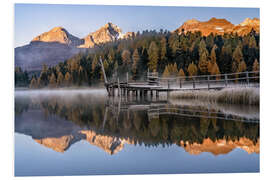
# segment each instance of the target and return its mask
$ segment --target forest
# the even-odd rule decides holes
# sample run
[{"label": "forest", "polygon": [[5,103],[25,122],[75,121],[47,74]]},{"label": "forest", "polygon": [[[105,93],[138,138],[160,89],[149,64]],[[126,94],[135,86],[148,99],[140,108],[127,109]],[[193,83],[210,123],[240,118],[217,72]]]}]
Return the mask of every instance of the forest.
[{"label": "forest", "polygon": [[123,77],[128,72],[130,78],[136,81],[144,78],[148,69],[152,72],[158,72],[160,76],[166,77],[179,76],[185,77],[187,76],[230,73],[250,71],[259,71],[260,53],[260,42],[259,44],[260,34],[253,30],[248,34],[244,36],[240,36],[237,34],[231,34],[217,35],[212,33],[207,36],[202,36],[200,32],[191,32],[178,34],[161,29],[159,32],[154,30],[148,31],[138,32],[128,39],[123,39],[100,45],[94,53],[87,50],[76,55],[71,58],[52,67],[48,67],[45,63],[40,73],[33,73],[24,71],[19,67],[15,67],[15,87],[24,86],[31,88],[42,88],[46,87],[53,88],[75,86],[93,86],[103,82],[103,75],[99,63],[99,59],[102,58],[107,77],[110,79],[117,77]]}]

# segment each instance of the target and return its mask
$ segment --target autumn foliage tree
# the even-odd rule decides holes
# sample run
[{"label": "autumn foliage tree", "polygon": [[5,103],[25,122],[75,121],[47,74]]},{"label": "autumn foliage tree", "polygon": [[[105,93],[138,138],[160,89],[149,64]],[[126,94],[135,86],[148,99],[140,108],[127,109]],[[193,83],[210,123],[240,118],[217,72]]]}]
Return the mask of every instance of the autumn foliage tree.
[{"label": "autumn foliage tree", "polygon": [[[120,39],[113,42],[107,43],[101,45],[93,51],[89,50],[84,51],[54,66],[49,67],[44,65],[41,71],[28,73],[21,70],[17,67],[15,70],[15,85],[19,87],[19,84],[26,86],[36,82],[38,87],[42,88],[50,85],[52,81],[55,82],[57,87],[68,86],[89,86],[104,82],[104,78],[99,63],[99,58],[102,58],[108,80],[112,80],[117,76],[121,79],[128,72],[133,79],[143,79],[147,73],[148,68],[151,72],[155,71],[167,77],[180,75],[180,71],[187,76],[198,75],[233,73],[245,70],[246,71],[259,70],[260,55],[259,57],[260,44],[259,41],[260,37],[259,33],[253,31],[245,36],[241,36],[231,33],[227,33],[223,35],[211,34],[203,37],[201,32],[185,32],[177,33],[164,30],[157,31],[151,30],[146,30],[135,35],[128,39]],[[28,74],[32,74],[30,78],[26,78]],[[245,62],[246,68],[243,67]],[[32,79],[35,74],[36,78]]]},{"label": "autumn foliage tree", "polygon": [[198,71],[198,69],[196,65],[192,62],[193,63],[189,64],[188,68],[187,72],[188,70],[189,76],[196,76]]}]

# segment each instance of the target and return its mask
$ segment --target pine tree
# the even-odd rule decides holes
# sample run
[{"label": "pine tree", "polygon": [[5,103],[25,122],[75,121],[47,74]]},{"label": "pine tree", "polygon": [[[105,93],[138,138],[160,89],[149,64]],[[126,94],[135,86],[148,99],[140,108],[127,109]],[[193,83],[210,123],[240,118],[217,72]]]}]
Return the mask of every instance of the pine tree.
[{"label": "pine tree", "polygon": [[148,53],[149,61],[148,66],[151,71],[155,72],[157,71],[157,67],[159,58],[159,51],[157,46],[155,42],[153,41],[152,41],[149,48]]}]

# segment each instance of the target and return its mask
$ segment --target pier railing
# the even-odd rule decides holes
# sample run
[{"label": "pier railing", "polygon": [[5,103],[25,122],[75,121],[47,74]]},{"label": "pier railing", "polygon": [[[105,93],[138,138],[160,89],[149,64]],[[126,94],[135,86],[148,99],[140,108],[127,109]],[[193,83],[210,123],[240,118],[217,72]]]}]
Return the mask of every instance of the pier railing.
[{"label": "pier railing", "polygon": [[187,76],[183,77],[179,76],[175,77],[163,77],[153,76],[150,74],[147,79],[155,79],[156,84],[157,84],[168,89],[180,89],[184,88],[191,89],[197,89],[204,88],[208,89],[215,88],[221,88],[230,86],[235,85],[245,85],[245,86],[249,85],[253,85],[258,86],[259,84],[260,79],[260,75],[259,71],[253,71],[249,72],[230,73],[226,74],[209,75],[191,76]]}]

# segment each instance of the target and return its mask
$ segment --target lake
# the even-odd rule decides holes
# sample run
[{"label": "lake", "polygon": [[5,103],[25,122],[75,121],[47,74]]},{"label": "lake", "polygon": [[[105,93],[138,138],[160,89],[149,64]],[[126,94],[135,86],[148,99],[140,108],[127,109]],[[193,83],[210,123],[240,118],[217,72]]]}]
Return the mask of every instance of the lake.
[{"label": "lake", "polygon": [[105,90],[101,89],[90,90],[85,89],[81,90],[21,90],[15,91],[15,176],[52,176],[75,175],[103,175],[126,174],[170,174],[193,173],[224,173],[247,172],[259,172],[260,146],[259,107],[212,104],[207,104],[203,102],[189,101],[180,101],[168,100],[162,96],[158,99],[144,98],[108,98]]}]

